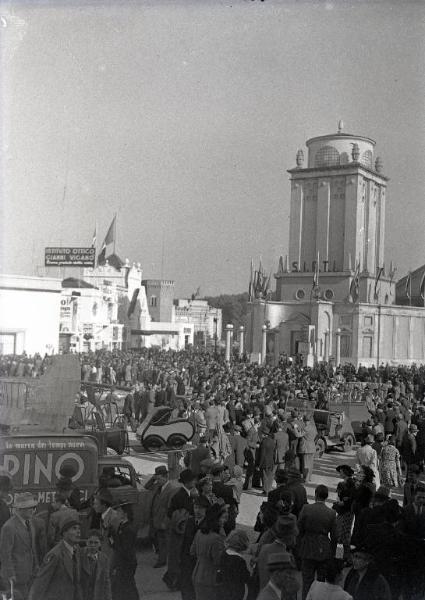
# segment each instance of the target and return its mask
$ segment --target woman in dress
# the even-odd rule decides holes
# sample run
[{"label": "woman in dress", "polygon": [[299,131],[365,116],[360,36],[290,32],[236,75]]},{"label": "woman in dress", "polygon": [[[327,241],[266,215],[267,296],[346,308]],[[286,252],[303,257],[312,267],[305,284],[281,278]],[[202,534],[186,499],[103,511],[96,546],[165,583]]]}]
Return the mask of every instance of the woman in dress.
[{"label": "woman in dress", "polygon": [[379,469],[377,451],[373,449],[372,444],[374,444],[374,435],[368,434],[362,444],[362,447],[358,449],[356,455],[357,463],[361,466],[366,466],[370,468],[374,474],[374,483],[376,488],[380,487]]},{"label": "woman in dress", "polygon": [[353,521],[352,505],[356,494],[356,484],[353,477],[354,471],[349,465],[341,464],[336,469],[342,479],[337,486],[337,491],[338,501],[334,503],[333,508],[337,513],[337,527],[338,543],[342,544],[344,548],[344,559],[347,560],[350,554],[350,544],[351,532]]},{"label": "woman in dress", "polygon": [[224,540],[225,536],[223,526],[227,519],[227,511],[222,505],[214,504],[208,508],[204,519],[195,535],[190,551],[192,555],[196,558],[196,564],[192,575],[192,579],[195,591],[196,600],[218,600],[219,592],[221,583],[219,575],[221,560],[224,549]]},{"label": "woman in dress", "polygon": [[395,436],[389,436],[387,444],[384,445],[381,452],[380,465],[381,484],[390,488],[395,487],[399,487],[402,485],[401,476],[401,471],[400,454],[398,450],[395,446]]}]

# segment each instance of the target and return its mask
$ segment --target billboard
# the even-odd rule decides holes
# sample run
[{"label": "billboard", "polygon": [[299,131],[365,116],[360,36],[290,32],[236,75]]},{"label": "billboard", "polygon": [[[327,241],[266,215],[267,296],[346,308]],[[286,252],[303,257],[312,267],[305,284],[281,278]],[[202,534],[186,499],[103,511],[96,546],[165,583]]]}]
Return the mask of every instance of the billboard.
[{"label": "billboard", "polygon": [[95,266],[96,249],[93,247],[47,247],[45,250],[45,267],[54,266],[65,266],[88,267],[94,268]]}]

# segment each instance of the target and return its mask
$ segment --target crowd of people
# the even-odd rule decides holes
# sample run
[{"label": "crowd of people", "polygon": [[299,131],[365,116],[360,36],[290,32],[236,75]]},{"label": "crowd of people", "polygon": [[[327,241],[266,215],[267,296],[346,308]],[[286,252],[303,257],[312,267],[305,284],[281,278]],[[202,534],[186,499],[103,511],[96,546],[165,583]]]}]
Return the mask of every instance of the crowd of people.
[{"label": "crowd of people", "polygon": [[[425,370],[424,366],[354,368],[351,364],[336,369],[324,363],[310,368],[283,358],[278,365],[255,365],[244,359],[226,363],[221,356],[190,350],[175,352],[147,349],[140,351],[103,351],[80,355],[82,382],[108,385],[125,388],[123,411],[129,425],[135,430],[155,406],[169,406],[175,417],[191,419],[195,426],[194,450],[184,453],[178,482],[171,479],[166,466],[160,465],[145,486],[152,494],[150,537],[156,557],[155,568],[164,569],[163,579],[169,590],[180,591],[182,600],[252,600],[301,599],[364,600],[417,600],[425,598],[425,486],[422,482],[425,456]],[[17,600],[42,598],[134,600],[139,597],[134,577],[137,564],[131,505],[115,499],[103,485],[92,500],[90,529],[84,532],[86,545],[81,547],[78,497],[66,477],[59,485],[43,533],[31,494],[15,494],[13,517],[0,495],[0,558],[3,583],[13,582]],[[366,414],[354,462],[337,466],[339,479],[336,501],[330,503],[328,486],[315,483],[314,503],[307,502],[306,484],[312,482],[317,436],[314,409],[326,410],[350,384],[357,382]],[[256,487],[263,498],[253,533],[237,525],[242,494]],[[36,362],[30,357],[2,357],[2,374],[14,376],[4,365]],[[7,495],[10,478],[0,477],[0,494]],[[59,577],[68,577],[69,596],[63,585],[58,596]]]}]

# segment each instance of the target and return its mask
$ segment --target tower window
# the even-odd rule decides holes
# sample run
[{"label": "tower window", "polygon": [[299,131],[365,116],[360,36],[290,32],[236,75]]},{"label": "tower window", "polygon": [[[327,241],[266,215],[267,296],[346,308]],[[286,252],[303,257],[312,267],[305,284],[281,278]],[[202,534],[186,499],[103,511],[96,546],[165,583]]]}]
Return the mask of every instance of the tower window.
[{"label": "tower window", "polygon": [[151,296],[150,300],[150,304],[152,307],[156,307],[157,305],[157,297],[155,296]]},{"label": "tower window", "polygon": [[361,164],[367,167],[372,168],[373,164],[372,166],[373,157],[372,153],[369,149],[362,154],[361,160]]},{"label": "tower window", "polygon": [[322,167],[340,165],[340,157],[339,153],[335,147],[329,146],[323,146],[317,153],[315,157],[315,167]]}]

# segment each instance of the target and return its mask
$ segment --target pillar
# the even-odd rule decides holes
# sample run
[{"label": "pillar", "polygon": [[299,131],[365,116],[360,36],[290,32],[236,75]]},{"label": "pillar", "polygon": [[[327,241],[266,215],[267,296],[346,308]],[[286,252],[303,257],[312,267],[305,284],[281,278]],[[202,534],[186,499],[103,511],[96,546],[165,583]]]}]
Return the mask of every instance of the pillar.
[{"label": "pillar", "polygon": [[267,341],[267,325],[264,324],[262,327],[262,341],[261,360],[261,364],[265,364],[266,359]]},{"label": "pillar", "polygon": [[239,357],[242,358],[244,354],[244,327],[242,324],[239,329],[240,334],[239,339]]},{"label": "pillar", "polygon": [[339,327],[336,331],[336,344],[335,361],[336,365],[334,366],[338,367],[340,364],[340,355],[341,335],[341,330]]},{"label": "pillar", "polygon": [[227,362],[230,362],[231,358],[231,341],[232,337],[233,325],[231,324],[227,324],[226,327],[226,347],[225,358]]},{"label": "pillar", "polygon": [[324,333],[324,338],[325,336],[324,343],[324,350],[323,357],[325,362],[327,362],[329,357],[329,337],[330,333],[327,329]]}]

